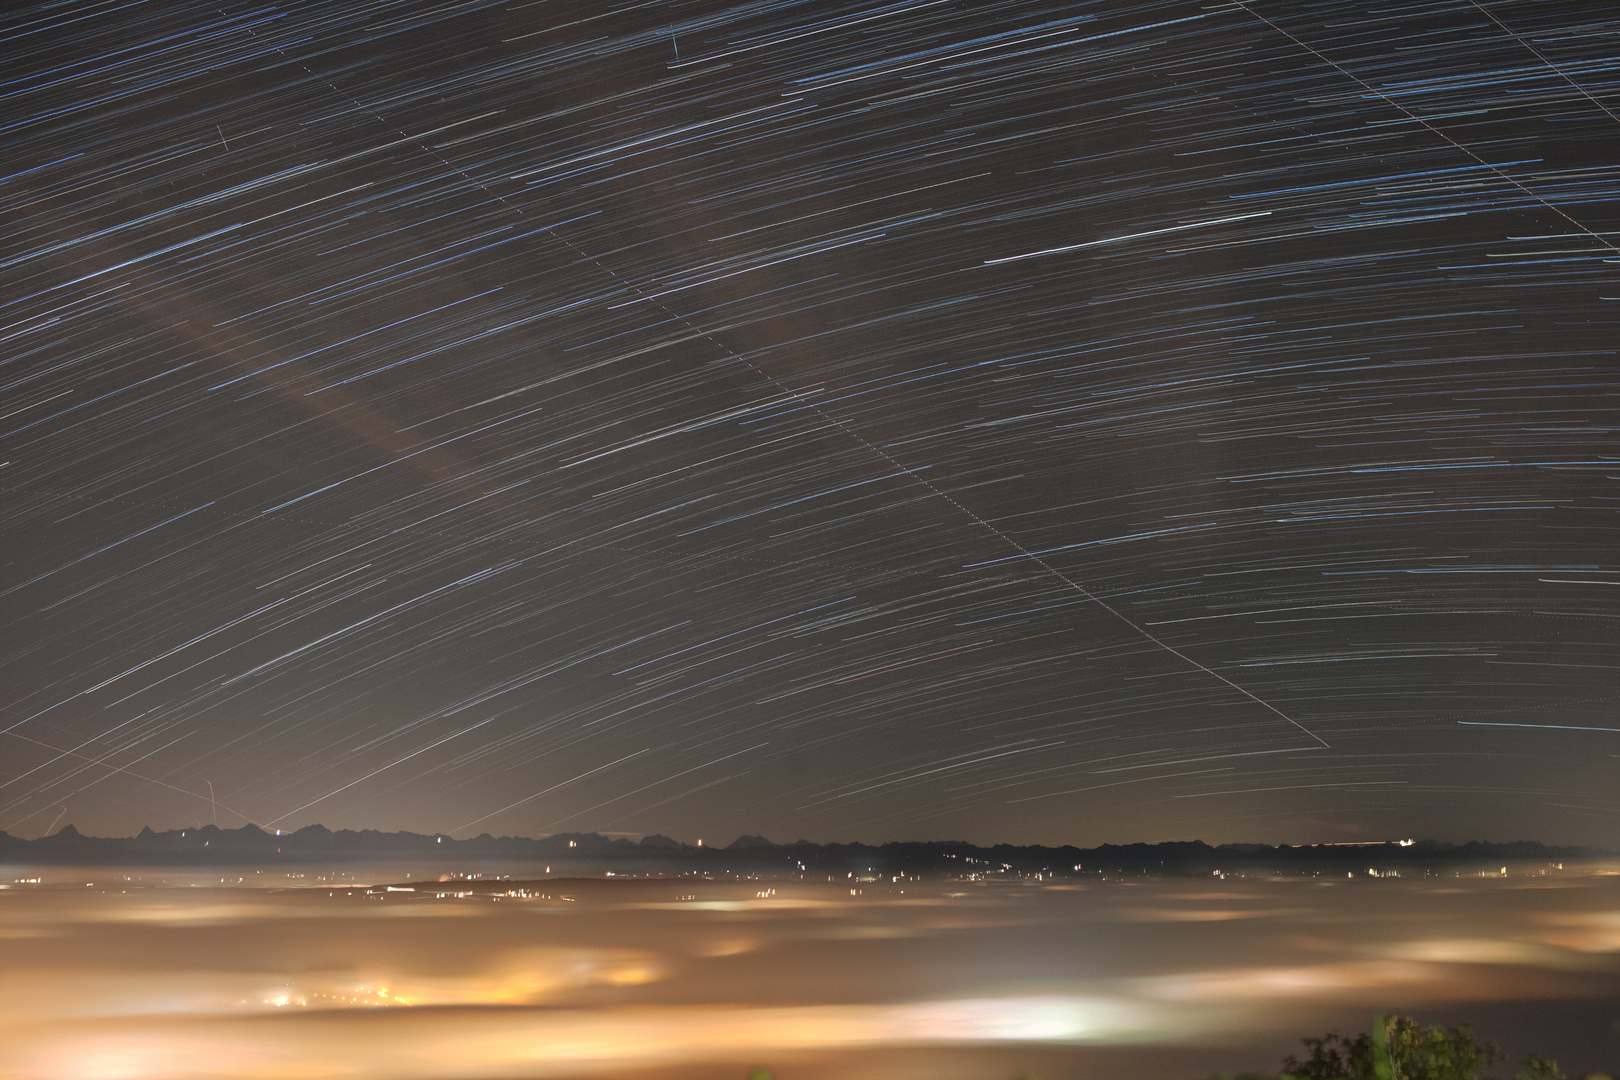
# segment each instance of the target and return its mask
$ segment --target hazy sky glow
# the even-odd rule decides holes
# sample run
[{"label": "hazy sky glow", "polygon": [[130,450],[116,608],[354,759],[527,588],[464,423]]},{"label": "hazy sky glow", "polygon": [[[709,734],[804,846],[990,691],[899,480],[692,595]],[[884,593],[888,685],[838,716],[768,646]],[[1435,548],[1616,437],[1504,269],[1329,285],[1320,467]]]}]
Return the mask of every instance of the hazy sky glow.
[{"label": "hazy sky glow", "polygon": [[1616,18],[1591,2],[1410,4],[900,2],[894,3],[322,2],[284,5],[90,3],[25,10],[6,27],[0,242],[5,558],[0,828],[30,837],[64,821],[103,835],[205,822],[530,834],[589,829],[679,836],[1047,842],[1527,838],[1612,845],[1616,757],[1615,376],[1620,159]]}]

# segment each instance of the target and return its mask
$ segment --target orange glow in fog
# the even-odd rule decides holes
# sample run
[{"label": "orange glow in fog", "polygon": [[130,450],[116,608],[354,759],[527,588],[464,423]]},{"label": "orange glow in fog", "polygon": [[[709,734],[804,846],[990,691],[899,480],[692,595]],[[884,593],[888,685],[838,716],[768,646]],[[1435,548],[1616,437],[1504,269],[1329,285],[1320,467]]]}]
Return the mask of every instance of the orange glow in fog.
[{"label": "orange glow in fog", "polygon": [[1061,887],[908,883],[905,891],[831,884],[620,880],[407,887],[200,888],[149,881],[132,871],[111,890],[47,871],[1,890],[0,1074],[33,1080],[199,1080],[229,1077],[320,1078],[534,1077],[699,1067],[707,1062],[795,1060],[799,1076],[836,1075],[827,1053],[973,1046],[1017,1072],[1022,1049],[1210,1045],[1265,1032],[1311,1030],[1331,1018],[1387,1006],[1577,997],[1620,958],[1620,927],[1611,910],[1612,878],[1573,874],[1530,890],[1496,879],[1475,883],[1235,881],[1225,891],[1176,881]]}]

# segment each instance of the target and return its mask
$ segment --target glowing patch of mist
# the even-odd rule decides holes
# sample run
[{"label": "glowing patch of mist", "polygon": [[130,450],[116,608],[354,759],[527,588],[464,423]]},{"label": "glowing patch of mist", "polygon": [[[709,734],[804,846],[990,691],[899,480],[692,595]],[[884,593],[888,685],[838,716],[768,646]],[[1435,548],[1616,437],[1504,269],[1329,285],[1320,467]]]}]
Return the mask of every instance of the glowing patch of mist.
[{"label": "glowing patch of mist", "polygon": [[216,888],[20,889],[0,893],[0,1076],[102,1080],[342,1077],[351,1080],[536,1077],[686,1069],[723,1061],[976,1047],[1017,1075],[1026,1049],[1194,1045],[1333,1027],[1328,1015],[1358,1019],[1390,1003],[1553,1000],[1591,995],[1592,974],[1617,969],[1620,923],[1607,890],[1588,876],[1537,890],[1506,890],[1494,882],[1449,887],[1375,879],[1329,889],[1298,880],[1229,890],[1173,881],[1067,889],[867,884],[856,898],[840,883],[759,883],[671,881],[546,883],[452,896],[321,884],[294,890]]},{"label": "glowing patch of mist", "polygon": [[1146,922],[1220,922],[1273,917],[1282,913],[1262,909],[1246,910],[1141,908],[1128,913],[1132,920]]},{"label": "glowing patch of mist", "polygon": [[1537,922],[1555,929],[1537,934],[1537,939],[1545,943],[1584,952],[1599,953],[1620,952],[1620,909],[1607,911],[1550,913],[1539,916]]},{"label": "glowing patch of mist", "polygon": [[1383,951],[1386,955],[1438,963],[1464,964],[1519,965],[1549,969],[1583,970],[1593,967],[1591,960],[1579,952],[1551,945],[1516,941],[1473,938],[1411,940],[1387,947]]},{"label": "glowing patch of mist", "polygon": [[217,1014],[289,1010],[342,1010],[411,1007],[546,1004],[558,994],[590,986],[629,987],[644,985],[664,978],[669,967],[659,955],[639,950],[529,948],[509,951],[488,967],[462,976],[433,976],[411,971],[309,972],[279,977],[262,974],[203,971],[169,972],[100,972],[88,977],[84,972],[11,968],[0,982],[0,1012],[10,1023],[67,1018]]},{"label": "glowing patch of mist", "polygon": [[779,1054],[791,1051],[970,1042],[1111,1043],[1162,1036],[1163,1020],[1140,1006],[1094,998],[1045,996],[967,999],[892,1005],[761,1008],[672,1008],[529,1014],[474,1019],[444,1013],[414,1017],[407,1027],[358,1025],[334,1032],[329,1026],[231,1030],[202,1033],[99,1035],[42,1047],[12,1075],[28,1080],[73,1076],[89,1080],[198,1080],[213,1076],[394,1078],[543,1076],[593,1067],[672,1065],[703,1060],[719,1053]]},{"label": "glowing patch of mist", "polygon": [[617,905],[622,910],[712,911],[735,912],[755,910],[760,911],[775,911],[817,909],[844,909],[849,905],[833,901],[789,897],[773,898],[758,899],[726,900],[701,900],[641,903]]}]

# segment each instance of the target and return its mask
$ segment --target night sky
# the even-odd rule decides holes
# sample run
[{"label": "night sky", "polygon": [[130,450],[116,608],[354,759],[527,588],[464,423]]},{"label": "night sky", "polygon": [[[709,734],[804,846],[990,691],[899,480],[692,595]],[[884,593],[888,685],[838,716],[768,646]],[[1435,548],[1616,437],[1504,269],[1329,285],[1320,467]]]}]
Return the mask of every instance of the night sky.
[{"label": "night sky", "polygon": [[1521,838],[1612,846],[1617,807],[1616,351],[1620,346],[1620,12],[1601,2],[1276,3],[790,2],[120,2],[37,5],[8,17],[0,73],[0,317],[5,523],[0,828],[29,837],[69,824],[103,836],[208,823],[536,835],[575,830],[701,838],[1067,842]]}]

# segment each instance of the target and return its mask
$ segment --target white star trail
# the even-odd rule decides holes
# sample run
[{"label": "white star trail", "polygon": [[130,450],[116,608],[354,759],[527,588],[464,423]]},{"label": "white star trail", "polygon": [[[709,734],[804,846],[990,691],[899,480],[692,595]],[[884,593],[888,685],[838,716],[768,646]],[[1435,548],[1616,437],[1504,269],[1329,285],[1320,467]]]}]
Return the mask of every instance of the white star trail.
[{"label": "white star trail", "polygon": [[1026,0],[509,5],[486,0],[392,0],[247,6],[182,2],[25,8],[6,22],[0,191],[0,489],[5,493],[0,826],[28,836],[56,817],[107,835],[201,823],[214,805],[246,820],[445,833],[451,826],[880,839],[902,832],[990,841],[1091,843],[1119,837],[1298,840],[1399,830],[1595,843],[1614,809],[1616,371],[1620,17],[1574,0],[1295,7],[1267,2],[1044,5]]}]

